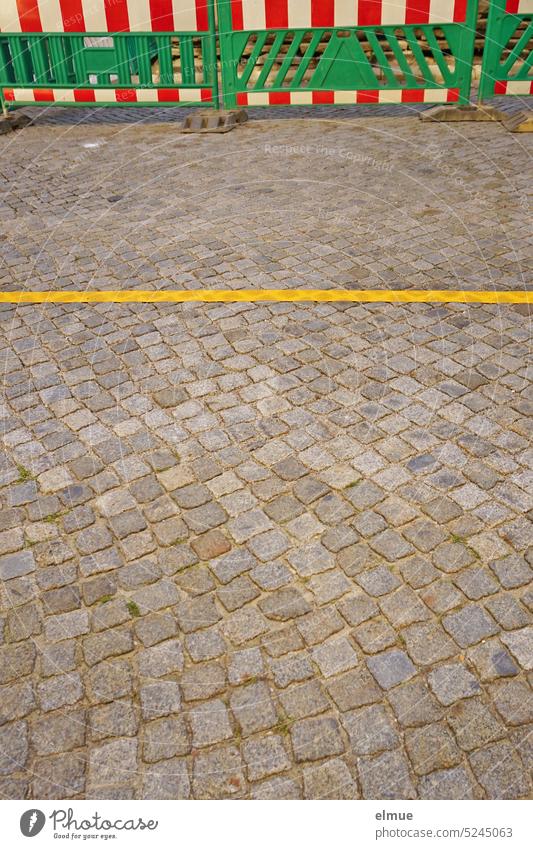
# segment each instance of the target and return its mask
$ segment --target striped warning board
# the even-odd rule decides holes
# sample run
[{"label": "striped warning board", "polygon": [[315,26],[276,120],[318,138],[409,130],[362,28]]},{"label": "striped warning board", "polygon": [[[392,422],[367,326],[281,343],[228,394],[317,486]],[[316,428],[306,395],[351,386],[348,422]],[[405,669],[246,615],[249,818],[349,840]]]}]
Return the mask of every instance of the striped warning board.
[{"label": "striped warning board", "polygon": [[466,17],[467,0],[231,0],[231,25],[235,31],[250,30],[327,27],[368,26],[464,22]]},{"label": "striped warning board", "polygon": [[139,32],[200,32],[209,30],[209,19],[208,0],[0,0],[0,31],[7,33],[23,32],[72,33],[87,32],[100,33]]}]

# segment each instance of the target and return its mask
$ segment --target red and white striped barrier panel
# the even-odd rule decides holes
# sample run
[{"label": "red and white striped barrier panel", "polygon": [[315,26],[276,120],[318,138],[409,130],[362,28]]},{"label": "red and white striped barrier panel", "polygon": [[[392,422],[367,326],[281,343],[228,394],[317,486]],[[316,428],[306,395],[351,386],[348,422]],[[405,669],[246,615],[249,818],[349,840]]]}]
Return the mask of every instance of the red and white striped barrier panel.
[{"label": "red and white striped barrier panel", "polygon": [[0,32],[7,33],[29,32],[72,33],[167,32],[204,32],[209,30],[207,0],[0,0]]},{"label": "red and white striped barrier panel", "polygon": [[459,89],[442,88],[444,89],[367,90],[347,91],[305,91],[283,92],[242,92],[237,94],[237,102],[239,106],[298,105],[316,105],[325,104],[348,105],[367,103],[394,104],[407,103],[446,103],[459,101]]},{"label": "red and white striped barrier panel", "polygon": [[533,0],[507,0],[506,6],[505,10],[507,14],[533,14]]},{"label": "red and white striped barrier panel", "polygon": [[110,89],[98,88],[90,89],[18,88],[4,88],[3,93],[4,98],[7,103],[107,103],[173,103],[208,103],[212,101],[212,89],[190,89],[176,88],[140,89],[132,88]]},{"label": "red and white striped barrier panel", "polygon": [[494,95],[526,95],[533,94],[533,81],[529,80],[521,80],[501,81],[502,80],[494,82]]},{"label": "red and white striped barrier panel", "polygon": [[[461,23],[465,22],[468,0],[231,0],[233,31],[319,27],[371,26],[411,24]],[[526,3],[532,0],[516,0],[516,2]]]}]

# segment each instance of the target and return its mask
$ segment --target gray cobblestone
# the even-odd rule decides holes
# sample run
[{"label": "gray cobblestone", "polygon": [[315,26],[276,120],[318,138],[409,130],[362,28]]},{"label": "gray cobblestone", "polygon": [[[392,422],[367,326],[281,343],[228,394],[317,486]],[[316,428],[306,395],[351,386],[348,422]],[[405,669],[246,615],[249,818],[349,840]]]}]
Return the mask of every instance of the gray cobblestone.
[{"label": "gray cobblestone", "polygon": [[303,772],[305,799],[358,799],[356,784],[346,764],[340,759],[336,758],[320,765],[306,767]]},{"label": "gray cobblestone", "polygon": [[137,741],[131,738],[119,738],[115,740],[104,743],[94,748],[89,759],[89,784],[94,788],[133,783],[136,777],[137,765]]},{"label": "gray cobblestone", "polygon": [[193,786],[195,798],[207,799],[242,798],[245,785],[242,760],[238,749],[234,746],[230,746],[200,754],[194,759],[193,774]]},{"label": "gray cobblestone", "polygon": [[531,690],[526,683],[518,680],[510,680],[497,682],[490,687],[490,694],[498,712],[503,719],[507,726],[522,725],[529,723],[533,721],[533,705],[531,697]]},{"label": "gray cobblestone", "polygon": [[416,792],[410,777],[407,759],[400,751],[392,751],[370,758],[361,758],[358,762],[358,771],[362,788],[363,798],[370,799],[416,799]]},{"label": "gray cobblestone", "polygon": [[527,627],[511,633],[502,634],[501,639],[523,669],[529,670],[533,668],[533,627]]},{"label": "gray cobblestone", "polygon": [[179,711],[181,706],[181,699],[179,687],[177,683],[172,681],[163,681],[142,686],[140,690],[140,696],[142,715],[147,719],[164,716]]},{"label": "gray cobblestone", "polygon": [[528,782],[519,758],[510,745],[506,743],[498,743],[471,754],[470,761],[475,776],[486,792],[489,799],[515,799],[524,797],[527,792]]},{"label": "gray cobblestone", "polygon": [[482,681],[488,681],[498,677],[505,677],[517,675],[520,670],[510,654],[498,640],[494,638],[484,641],[468,650],[468,656],[469,660],[473,665]]},{"label": "gray cobblestone", "polygon": [[258,731],[273,728],[277,722],[277,715],[267,683],[260,682],[251,684],[234,691],[230,697],[230,706],[243,735],[248,735]]},{"label": "gray cobblestone", "polygon": [[379,597],[391,592],[399,586],[399,581],[386,566],[379,566],[370,571],[365,572],[358,576],[357,580],[366,592],[373,596]]},{"label": "gray cobblestone", "polygon": [[89,693],[92,702],[109,702],[125,696],[131,695],[133,690],[133,677],[130,664],[124,660],[114,660],[102,662],[93,667],[88,675]]},{"label": "gray cobblestone", "polygon": [[371,672],[381,687],[387,690],[396,685],[411,678],[415,673],[415,668],[411,661],[405,652],[397,650],[391,650],[367,659],[367,664]]},{"label": "gray cobblestone", "polygon": [[259,648],[249,648],[233,653],[230,657],[228,673],[228,677],[231,684],[236,685],[243,683],[247,680],[253,678],[261,677],[265,670],[261,653]]},{"label": "gray cobblestone", "polygon": [[424,775],[434,771],[455,766],[460,762],[462,755],[450,731],[446,725],[434,724],[406,731],[406,748],[416,774]]},{"label": "gray cobblestone", "polygon": [[145,727],[143,747],[143,759],[150,763],[172,758],[177,755],[184,755],[189,753],[191,749],[191,742],[184,721],[182,717],[165,717],[148,723]]},{"label": "gray cobblestone", "polygon": [[36,654],[35,646],[30,642],[12,645],[8,645],[0,648],[0,684],[16,680],[23,676],[31,673],[34,667]]},{"label": "gray cobblestone", "polygon": [[463,767],[458,766],[450,769],[437,770],[429,775],[425,775],[420,781],[418,787],[420,798],[434,800],[468,800],[477,798],[477,796],[472,781],[467,772]]},{"label": "gray cobblestone", "polygon": [[247,767],[248,778],[252,781],[258,780],[268,776],[282,772],[290,768],[291,762],[283,745],[282,738],[274,734],[261,740],[254,740],[246,741],[243,745],[243,754]]},{"label": "gray cobblestone", "polygon": [[133,703],[126,701],[117,700],[110,704],[105,704],[92,708],[90,712],[90,720],[91,736],[93,740],[99,740],[114,737],[134,736],[137,732],[139,726]]},{"label": "gray cobblestone", "polygon": [[89,632],[89,618],[87,612],[80,610],[48,617],[45,622],[45,635],[46,639],[52,642],[59,641],[79,636]]},{"label": "gray cobblestone", "polygon": [[259,602],[259,606],[263,613],[270,619],[285,621],[294,619],[310,612],[311,608],[308,602],[299,590],[295,587],[285,587],[277,590],[269,595]]},{"label": "gray cobblestone", "polygon": [[344,746],[338,722],[334,718],[324,717],[300,720],[292,724],[290,732],[293,749],[296,761],[300,762],[320,760],[325,757],[338,755],[344,752]]},{"label": "gray cobblestone", "polygon": [[67,673],[69,674],[59,675],[49,678],[38,686],[37,691],[40,706],[43,711],[50,711],[68,705],[72,705],[78,702],[83,696],[83,684],[79,673]]},{"label": "gray cobblestone", "polygon": [[448,658],[457,653],[457,647],[438,624],[430,623],[413,624],[405,629],[402,633],[406,648],[413,661],[420,665],[429,665]]},{"label": "gray cobblestone", "polygon": [[50,715],[34,723],[32,727],[31,740],[33,746],[38,755],[46,755],[69,751],[81,747],[85,744],[86,715],[83,710],[68,711]]},{"label": "gray cobblestone", "polygon": [[25,575],[34,571],[36,567],[34,557],[32,551],[24,551],[14,554],[10,554],[0,557],[0,580],[7,580]]},{"label": "gray cobblestone", "polygon": [[381,705],[372,705],[344,715],[342,721],[350,739],[353,751],[358,755],[370,755],[388,749],[396,748],[400,741],[398,735],[385,710]]},{"label": "gray cobblestone", "polygon": [[504,736],[505,732],[504,727],[494,714],[479,699],[468,699],[459,702],[452,707],[447,715],[447,719],[455,734],[459,746],[467,751],[476,749]]},{"label": "gray cobblestone", "polygon": [[400,724],[407,727],[425,726],[438,720],[442,717],[442,709],[431,692],[421,680],[407,682],[407,683],[395,688],[388,693],[388,699]]},{"label": "gray cobblestone", "polygon": [[69,798],[74,798],[83,793],[86,786],[85,776],[86,772],[86,760],[84,755],[77,752],[72,752],[51,757],[39,758],[35,759],[35,766],[32,778],[32,797],[38,799],[57,799],[60,795]]},{"label": "gray cobblestone", "polygon": [[144,676],[157,678],[183,670],[184,661],[183,652],[181,644],[178,640],[168,640],[153,647],[140,652],[138,655],[138,661],[139,673]]},{"label": "gray cobblestone", "polygon": [[477,642],[496,633],[498,629],[493,621],[484,610],[484,609],[476,605],[467,605],[458,612],[450,614],[443,619],[443,626],[459,645],[464,648]]}]

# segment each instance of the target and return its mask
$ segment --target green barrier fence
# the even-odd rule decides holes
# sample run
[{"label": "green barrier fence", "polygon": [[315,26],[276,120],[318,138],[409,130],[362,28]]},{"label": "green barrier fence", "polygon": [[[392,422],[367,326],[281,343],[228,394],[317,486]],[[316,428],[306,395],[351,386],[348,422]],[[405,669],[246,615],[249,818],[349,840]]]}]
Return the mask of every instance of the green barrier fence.
[{"label": "green barrier fence", "polygon": [[0,84],[3,100],[7,107],[39,103],[65,105],[187,105],[219,106],[214,0],[161,0],[155,3],[150,0],[60,0],[0,0]]},{"label": "green barrier fence", "polygon": [[[370,103],[470,103],[478,0],[0,0],[0,100],[6,109],[38,103],[86,106],[147,105],[219,106],[219,76],[222,82],[224,106],[308,105]],[[533,0],[492,0],[485,41],[480,88],[481,98],[502,94],[526,95],[533,92]]]},{"label": "green barrier fence", "polygon": [[420,102],[437,103],[469,103],[477,8],[477,0],[361,0],[357,3],[313,2],[294,2],[279,0],[217,0],[221,65],[225,105],[229,107],[241,105],[384,103]]},{"label": "green barrier fence", "polygon": [[489,13],[485,38],[479,95],[482,99],[502,95],[523,95],[533,94],[533,0],[492,0]]}]

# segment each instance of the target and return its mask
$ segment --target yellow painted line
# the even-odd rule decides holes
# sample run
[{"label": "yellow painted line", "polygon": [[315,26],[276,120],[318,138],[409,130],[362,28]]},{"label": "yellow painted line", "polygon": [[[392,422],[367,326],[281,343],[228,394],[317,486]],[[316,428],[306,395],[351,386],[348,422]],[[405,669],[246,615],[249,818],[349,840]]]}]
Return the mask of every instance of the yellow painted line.
[{"label": "yellow painted line", "polygon": [[248,302],[310,302],[331,303],[335,302],[376,303],[469,303],[492,304],[533,304],[533,291],[405,290],[339,290],[293,289],[271,290],[267,289],[241,290],[200,289],[196,290],[157,290],[79,291],[24,291],[0,292],[0,303],[24,304],[49,303],[172,303],[199,302],[219,303]]}]

